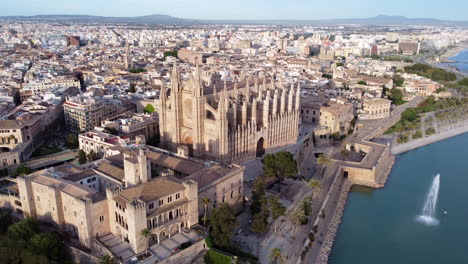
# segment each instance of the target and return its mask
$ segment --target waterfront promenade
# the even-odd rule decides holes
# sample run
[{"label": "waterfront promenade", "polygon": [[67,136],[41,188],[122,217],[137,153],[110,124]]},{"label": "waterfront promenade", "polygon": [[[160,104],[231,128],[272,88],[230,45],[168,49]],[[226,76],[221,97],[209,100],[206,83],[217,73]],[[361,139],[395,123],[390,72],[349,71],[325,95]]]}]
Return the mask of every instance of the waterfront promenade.
[{"label": "waterfront promenade", "polygon": [[468,132],[468,120],[463,120],[452,125],[443,127],[435,134],[419,139],[411,141],[407,143],[397,145],[393,145],[392,150],[392,154],[395,155],[409,151],[414,149],[446,139],[452,137]]},{"label": "waterfront promenade", "polygon": [[[331,252],[335,236],[341,221],[341,216],[345,206],[350,188],[354,184],[363,185],[378,188],[383,187],[394,162],[394,156],[390,154],[387,159],[381,160],[382,153],[389,153],[390,145],[383,145],[372,142],[373,138],[381,135],[390,127],[400,120],[402,112],[408,108],[417,106],[423,99],[422,97],[416,97],[411,101],[395,108],[389,117],[383,119],[367,122],[365,126],[354,133],[354,135],[346,140],[343,144],[352,143],[368,144],[378,148],[380,151],[372,151],[366,155],[367,157],[359,164],[355,165],[356,167],[371,168],[379,165],[375,183],[363,182],[353,180],[342,177],[343,171],[341,166],[346,164],[346,161],[339,161],[334,164],[339,167],[333,171],[333,184],[327,193],[328,198],[321,206],[326,216],[319,220],[318,231],[314,234],[316,238],[312,246],[303,259],[298,259],[295,261],[286,263],[315,263],[324,264],[328,262],[328,257]],[[304,246],[311,242],[307,240],[303,242]]]}]

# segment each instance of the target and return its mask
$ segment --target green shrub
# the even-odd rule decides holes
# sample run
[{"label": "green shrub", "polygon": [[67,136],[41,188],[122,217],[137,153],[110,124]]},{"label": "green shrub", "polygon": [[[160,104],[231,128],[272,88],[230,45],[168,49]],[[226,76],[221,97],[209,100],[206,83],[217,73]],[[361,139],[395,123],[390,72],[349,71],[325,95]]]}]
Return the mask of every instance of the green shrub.
[{"label": "green shrub", "polygon": [[185,249],[189,247],[193,244],[191,241],[189,241],[182,243],[181,245],[180,243],[180,248],[181,250]]},{"label": "green shrub", "polygon": [[232,257],[228,256],[218,252],[212,250],[208,250],[205,255],[204,258],[205,263],[208,264],[231,264],[232,262]]}]

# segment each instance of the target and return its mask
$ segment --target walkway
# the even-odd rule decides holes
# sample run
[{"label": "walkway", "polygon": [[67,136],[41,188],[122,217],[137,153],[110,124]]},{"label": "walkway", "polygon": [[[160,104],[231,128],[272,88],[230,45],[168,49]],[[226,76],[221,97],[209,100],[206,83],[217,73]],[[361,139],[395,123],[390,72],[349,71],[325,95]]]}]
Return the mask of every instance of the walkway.
[{"label": "walkway", "polygon": [[67,150],[62,152],[56,153],[38,158],[28,160],[28,161],[22,163],[21,165],[27,166],[28,167],[34,170],[37,169],[42,169],[46,167],[47,167],[72,160],[78,157],[78,150]]},{"label": "walkway", "polygon": [[158,244],[153,245],[149,248],[149,252],[153,255],[152,256],[138,263],[141,264],[152,264],[157,261],[161,261],[167,258],[180,250],[180,244],[190,241],[195,242],[200,240],[201,238],[194,230],[186,229],[185,231],[176,234],[162,241]]}]

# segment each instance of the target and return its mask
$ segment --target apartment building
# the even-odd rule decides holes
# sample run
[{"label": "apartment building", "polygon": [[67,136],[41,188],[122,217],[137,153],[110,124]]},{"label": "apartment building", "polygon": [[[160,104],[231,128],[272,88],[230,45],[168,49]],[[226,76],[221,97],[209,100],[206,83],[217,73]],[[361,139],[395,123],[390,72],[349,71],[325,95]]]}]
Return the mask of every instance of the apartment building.
[{"label": "apartment building", "polygon": [[79,80],[75,78],[58,78],[56,79],[55,79],[32,80],[25,84],[22,89],[24,91],[31,91],[32,94],[36,95],[40,95],[51,88],[55,88],[58,87],[62,88],[75,87],[79,89],[81,89],[81,85]]},{"label": "apartment building", "polygon": [[117,114],[117,106],[112,99],[94,98],[79,96],[68,97],[63,105],[65,120],[65,125],[68,130],[77,133],[89,131],[100,125],[102,121]]},{"label": "apartment building", "polygon": [[320,107],[320,126],[326,127],[329,134],[339,133],[340,134],[347,134],[350,127],[350,123],[354,118],[353,109],[353,105],[342,100],[335,100],[328,103],[328,104]]},{"label": "apartment building", "polygon": [[109,120],[103,120],[101,128],[109,130],[115,130],[118,135],[122,137],[128,138],[133,140],[137,136],[141,135],[145,136],[145,139],[148,140],[156,136],[159,132],[158,120],[156,116],[149,114],[133,114],[135,115],[120,116],[117,118]]},{"label": "apartment building", "polygon": [[43,130],[40,114],[30,115],[32,114],[22,115],[21,119],[13,120],[0,120],[0,168],[5,168],[12,166],[19,165],[21,161],[27,159],[41,143],[42,139],[39,135]]},{"label": "apartment building", "polygon": [[379,119],[387,117],[390,115],[390,111],[391,101],[387,99],[381,98],[377,99],[371,99],[363,100],[362,105],[362,111],[359,115],[359,119]]}]

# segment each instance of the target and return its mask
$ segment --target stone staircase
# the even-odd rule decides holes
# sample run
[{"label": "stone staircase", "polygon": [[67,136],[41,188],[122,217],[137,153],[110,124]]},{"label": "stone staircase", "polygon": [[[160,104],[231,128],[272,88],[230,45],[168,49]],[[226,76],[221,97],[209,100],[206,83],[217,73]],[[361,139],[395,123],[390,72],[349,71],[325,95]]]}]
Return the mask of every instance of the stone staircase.
[{"label": "stone staircase", "polygon": [[99,241],[105,245],[114,255],[119,257],[123,260],[125,260],[135,255],[135,254],[131,247],[129,243],[124,241],[122,238],[115,236],[112,234],[108,234],[101,237],[100,236]]}]

